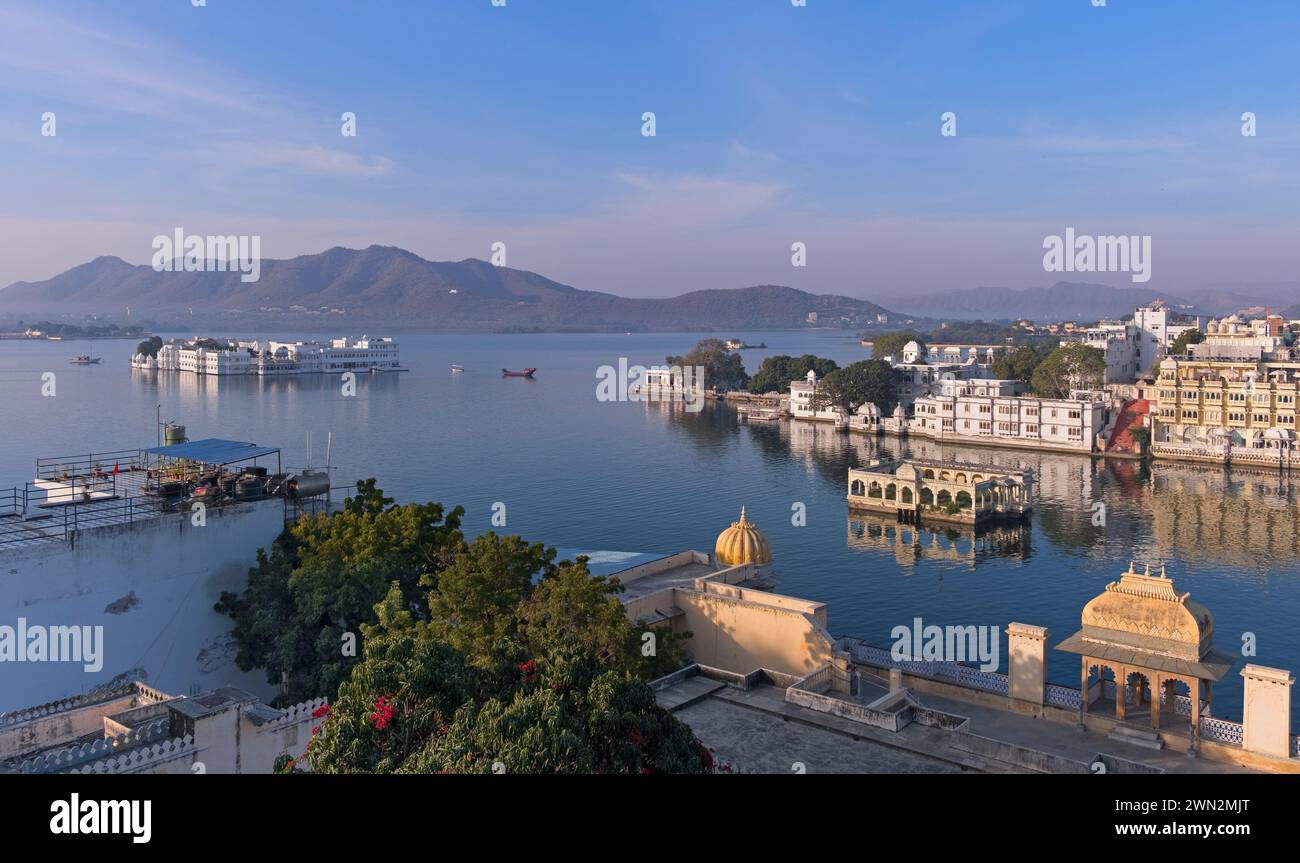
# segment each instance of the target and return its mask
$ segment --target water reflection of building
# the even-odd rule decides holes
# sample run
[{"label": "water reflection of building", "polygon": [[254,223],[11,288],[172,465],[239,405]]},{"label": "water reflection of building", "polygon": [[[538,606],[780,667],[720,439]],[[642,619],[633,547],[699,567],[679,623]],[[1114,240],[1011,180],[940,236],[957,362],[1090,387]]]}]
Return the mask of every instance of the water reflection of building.
[{"label": "water reflection of building", "polygon": [[1029,557],[1032,531],[1028,523],[1013,523],[975,528],[957,525],[922,524],[918,526],[898,523],[895,518],[856,512],[848,515],[846,538],[849,549],[890,552],[901,566],[908,567],[922,560],[942,560],[966,564],[972,567],[988,557]]},{"label": "water reflection of building", "polygon": [[1152,535],[1157,553],[1163,557],[1241,563],[1243,555],[1254,556],[1264,562],[1300,558],[1300,506],[1289,484],[1275,475],[1208,470],[1157,462],[1152,467],[1151,498]]}]

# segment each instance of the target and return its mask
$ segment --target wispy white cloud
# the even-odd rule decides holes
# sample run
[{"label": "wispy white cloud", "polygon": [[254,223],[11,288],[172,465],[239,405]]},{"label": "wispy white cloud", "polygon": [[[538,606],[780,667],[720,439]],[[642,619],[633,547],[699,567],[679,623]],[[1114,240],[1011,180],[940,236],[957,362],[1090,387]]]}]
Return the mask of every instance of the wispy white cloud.
[{"label": "wispy white cloud", "polygon": [[[381,176],[392,171],[395,161],[384,156],[356,154],[319,145],[319,117],[314,109],[296,104],[290,96],[277,92],[275,86],[173,51],[166,43],[134,33],[88,26],[85,22],[42,10],[12,6],[0,8],[0,94],[6,90],[78,106],[99,117],[126,114],[155,123],[155,128],[178,130],[187,140],[200,133],[205,141],[217,127],[225,141],[209,151],[227,159],[229,168],[292,167],[302,173],[363,178]],[[111,121],[105,121],[106,134],[112,134]],[[187,147],[191,159],[200,147]]]},{"label": "wispy white cloud", "polygon": [[396,164],[393,160],[379,156],[365,156],[319,145],[301,146],[280,143],[272,144],[256,144],[246,141],[238,141],[218,146],[216,150],[227,163],[251,168],[260,167],[286,168],[305,173],[366,178],[387,175],[393,171]]}]

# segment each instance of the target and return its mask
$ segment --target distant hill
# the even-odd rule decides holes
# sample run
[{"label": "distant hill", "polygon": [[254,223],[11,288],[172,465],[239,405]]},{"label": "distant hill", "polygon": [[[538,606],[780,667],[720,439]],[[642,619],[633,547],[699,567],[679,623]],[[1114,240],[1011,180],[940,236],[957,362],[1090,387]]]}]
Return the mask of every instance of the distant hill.
[{"label": "distant hill", "polygon": [[185,315],[229,320],[232,315],[290,318],[296,305],[298,314],[342,309],[348,322],[372,322],[395,326],[447,328],[562,329],[635,329],[788,328],[804,326],[810,312],[817,312],[819,325],[860,326],[886,310],[871,302],[841,296],[819,295],[775,285],[697,291],[665,299],[635,299],[573,288],[531,272],[495,266],[483,261],[432,262],[400,248],[375,246],[359,250],[336,247],[321,253],[284,260],[263,260],[259,282],[241,283],[239,272],[157,272],[149,266],[129,264],[116,257],[101,257],[41,282],[17,282],[0,292],[0,311],[57,311],[118,312],[130,305],[134,314]]},{"label": "distant hill", "polygon": [[1054,321],[1067,320],[1091,321],[1107,318],[1127,317],[1138,307],[1160,298],[1180,312],[1194,314],[1199,311],[1193,302],[1161,292],[1138,288],[1118,288],[1092,283],[1059,282],[1049,287],[1018,290],[996,287],[983,287],[947,291],[935,294],[882,297],[880,301],[914,315],[961,320],[1015,320],[1023,318]]},{"label": "distant hill", "polygon": [[1059,282],[1049,287],[1018,290],[998,287],[984,287],[947,291],[935,294],[884,296],[878,298],[880,302],[912,314],[959,320],[1013,320],[1023,318],[1043,321],[1076,320],[1084,321],[1127,317],[1138,307],[1160,298],[1175,310],[1186,315],[1221,316],[1247,308],[1270,306],[1281,308],[1300,303],[1300,283],[1234,284],[1216,284],[1180,289],[1176,294],[1144,288],[1117,288],[1102,284],[1075,282]]},{"label": "distant hill", "polygon": [[[1189,299],[1214,314],[1221,315],[1249,308],[1268,307],[1275,311],[1289,308],[1294,309],[1300,307],[1300,282],[1276,282],[1272,283],[1238,283],[1205,285],[1179,292]],[[1290,316],[1295,316],[1294,310]]]}]

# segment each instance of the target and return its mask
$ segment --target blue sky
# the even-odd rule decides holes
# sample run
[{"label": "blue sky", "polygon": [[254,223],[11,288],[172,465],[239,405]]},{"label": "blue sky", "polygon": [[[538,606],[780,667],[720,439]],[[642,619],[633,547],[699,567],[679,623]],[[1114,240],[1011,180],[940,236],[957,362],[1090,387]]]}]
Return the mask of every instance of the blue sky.
[{"label": "blue sky", "polygon": [[[180,226],[199,234],[257,233],[268,258],[374,243],[402,246],[431,259],[487,258],[493,241],[507,242],[508,263],[581,287],[630,295],[669,295],[692,289],[770,283],[869,297],[985,285],[1029,287],[1057,280],[1042,269],[1043,236],[1064,232],[1152,235],[1152,287],[1173,293],[1189,285],[1295,280],[1300,134],[1300,3],[1114,0],[1097,9],[1090,0],[810,0],[802,9],[782,0],[513,0],[500,9],[487,0],[206,0],[6,0],[0,10],[0,282],[44,278],[103,253],[148,263],[152,238]],[[791,267],[790,245],[807,243],[808,267]],[[339,134],[343,111],[357,114],[357,137]],[[41,137],[41,114],[57,114],[57,137]],[[957,137],[938,134],[945,111],[957,114]],[[1245,110],[1258,115],[1258,136],[1240,135]],[[657,136],[640,135],[645,110],[657,113]]]}]

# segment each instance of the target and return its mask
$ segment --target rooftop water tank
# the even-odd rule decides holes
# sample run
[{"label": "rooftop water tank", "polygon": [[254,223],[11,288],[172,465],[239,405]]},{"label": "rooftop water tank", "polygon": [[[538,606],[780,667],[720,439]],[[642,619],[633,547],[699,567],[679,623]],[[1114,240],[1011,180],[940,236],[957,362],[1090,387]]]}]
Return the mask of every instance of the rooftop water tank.
[{"label": "rooftop water tank", "polygon": [[169,446],[186,442],[186,427],[183,425],[176,425],[170,424],[164,427],[164,444]]}]

